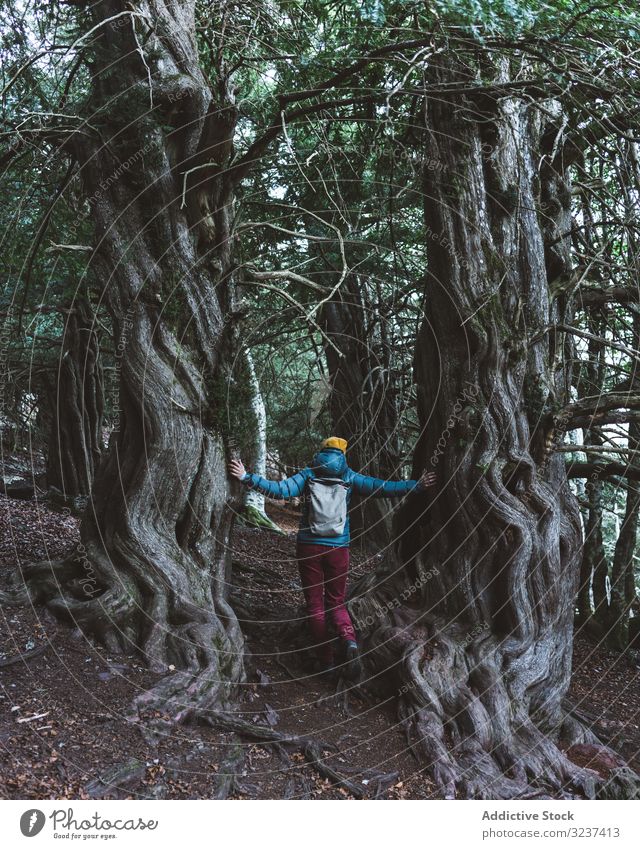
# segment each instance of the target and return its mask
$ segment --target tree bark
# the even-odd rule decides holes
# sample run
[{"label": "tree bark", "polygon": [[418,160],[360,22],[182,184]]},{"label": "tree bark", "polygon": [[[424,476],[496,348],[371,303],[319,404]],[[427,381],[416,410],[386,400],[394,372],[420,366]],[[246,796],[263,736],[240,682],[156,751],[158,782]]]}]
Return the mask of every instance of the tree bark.
[{"label": "tree bark", "polygon": [[580,624],[589,628],[595,636],[602,636],[604,623],[608,616],[608,601],[606,583],[609,567],[604,545],[602,528],[604,483],[596,473],[596,477],[587,481],[585,490],[588,501],[587,515],[585,523],[585,541],[581,563],[580,584],[578,595],[578,614]]},{"label": "tree bark", "polygon": [[[588,504],[584,526],[584,539],[578,596],[578,621],[596,637],[602,636],[605,631],[608,609],[608,599],[606,585],[609,567],[604,545],[602,526],[603,514],[604,482],[601,475],[596,473],[590,475],[585,487]],[[585,367],[586,385],[581,387],[581,394],[591,396],[602,392],[605,375],[604,346],[602,342],[594,337],[588,342],[588,360]],[[585,429],[584,442],[598,446],[603,444],[603,439],[597,427]],[[601,319],[597,309],[589,312],[589,329],[596,334],[600,329]]]},{"label": "tree bark", "polygon": [[[414,471],[431,466],[438,471],[438,491],[429,502],[417,496],[405,513],[400,559],[408,566],[406,574],[372,574],[353,590],[356,620],[371,624],[367,642],[374,669],[396,672],[400,686],[400,714],[411,741],[445,797],[488,798],[593,796],[606,783],[594,772],[571,761],[571,745],[586,742],[599,748],[598,740],[561,707],[570,681],[573,616],[581,551],[581,529],[577,504],[569,489],[563,460],[553,449],[552,414],[566,399],[568,380],[561,367],[563,341],[561,333],[540,334],[541,328],[568,321],[566,304],[549,296],[550,284],[570,271],[567,240],[556,237],[570,231],[570,191],[567,174],[549,154],[562,122],[558,103],[547,102],[545,113],[516,98],[470,101],[462,95],[440,93],[425,102],[427,150],[440,167],[425,171],[424,197],[428,247],[427,313],[416,347],[415,367],[422,432],[414,459]],[[429,71],[439,90],[480,71],[447,54]],[[486,60],[481,74],[507,80],[505,65],[493,69]],[[616,776],[624,793],[636,790]]]},{"label": "tree bark", "polygon": [[[638,487],[630,484],[626,494],[625,512],[615,548],[611,573],[610,603],[608,610],[608,642],[615,648],[621,651],[627,648],[629,641],[629,616],[636,600],[634,573],[634,556],[636,548],[638,517],[640,510],[640,491]],[[640,445],[640,429],[637,424],[631,423],[629,430],[629,447]]]},{"label": "tree bark", "polygon": [[86,297],[79,297],[73,304],[68,313],[57,372],[46,375],[42,403],[43,420],[48,420],[47,459],[47,487],[63,504],[84,505],[90,493],[94,475],[104,448],[102,431],[104,406],[104,383],[94,314]]},{"label": "tree bark", "polygon": [[226,597],[230,565],[228,540],[239,497],[232,497],[227,480],[225,450],[229,422],[227,387],[233,353],[231,329],[235,312],[232,267],[232,182],[225,178],[237,112],[224,75],[219,74],[214,92],[200,69],[195,30],[195,2],[124,2],[101,0],[82,12],[88,31],[93,28],[89,53],[92,81],[84,131],[70,142],[80,163],[84,187],[95,225],[96,247],[91,261],[105,286],[104,295],[113,318],[117,342],[120,421],[95,480],[92,498],[81,525],[81,543],[75,556],[57,564],[36,564],[24,574],[33,596],[115,651],[138,652],[153,670],[170,672],[152,692],[138,699],[138,709],[158,707],[176,720],[203,714],[226,702],[243,676],[241,630]]},{"label": "tree bark", "polygon": [[[252,418],[249,441],[247,459],[253,472],[263,477],[267,476],[267,419],[265,406],[250,349],[245,349],[243,353],[246,372],[245,380],[249,389],[248,415]],[[262,528],[279,533],[284,532],[266,515],[265,496],[256,490],[246,489],[243,496],[243,507],[241,515],[242,520],[247,526]]]},{"label": "tree bark", "polygon": [[[612,565],[608,630],[609,642],[620,651],[628,647],[630,639],[630,615],[637,603],[635,584],[634,555],[636,550],[637,533],[640,510],[640,487],[629,479],[626,495],[625,512],[615,548]],[[628,432],[629,463],[635,463],[640,446],[640,424],[630,421]],[[635,312],[633,317],[634,345],[640,340],[640,317]],[[635,387],[638,383],[637,365],[633,366],[630,384]]]}]

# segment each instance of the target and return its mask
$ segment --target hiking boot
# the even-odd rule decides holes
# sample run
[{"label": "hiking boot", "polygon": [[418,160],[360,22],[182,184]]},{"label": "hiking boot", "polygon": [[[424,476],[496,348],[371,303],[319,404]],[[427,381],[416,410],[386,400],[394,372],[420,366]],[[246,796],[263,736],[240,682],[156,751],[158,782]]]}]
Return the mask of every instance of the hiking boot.
[{"label": "hiking boot", "polygon": [[352,680],[359,678],[362,672],[362,665],[359,654],[358,646],[356,642],[352,640],[347,640],[344,646],[344,655],[345,659],[341,671],[344,676]]}]

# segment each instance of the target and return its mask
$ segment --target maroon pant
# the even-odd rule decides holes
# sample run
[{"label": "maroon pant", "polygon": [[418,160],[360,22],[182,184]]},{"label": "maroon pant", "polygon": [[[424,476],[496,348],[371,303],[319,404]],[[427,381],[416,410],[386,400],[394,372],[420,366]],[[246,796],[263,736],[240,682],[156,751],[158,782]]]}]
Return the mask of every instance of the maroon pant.
[{"label": "maroon pant", "polygon": [[314,639],[317,652],[324,661],[332,661],[332,650],[327,629],[326,616],[331,617],[338,635],[345,640],[355,640],[355,632],[348,612],[345,606],[345,601],[349,560],[349,548],[302,543],[297,543],[297,558],[311,632]]}]

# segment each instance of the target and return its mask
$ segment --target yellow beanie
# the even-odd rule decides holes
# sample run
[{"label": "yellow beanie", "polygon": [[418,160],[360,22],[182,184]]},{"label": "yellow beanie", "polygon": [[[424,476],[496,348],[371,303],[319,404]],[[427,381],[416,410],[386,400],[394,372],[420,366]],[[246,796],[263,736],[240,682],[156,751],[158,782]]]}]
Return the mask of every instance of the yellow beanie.
[{"label": "yellow beanie", "polygon": [[346,440],[338,437],[331,437],[323,441],[322,448],[336,448],[346,454],[347,443],[348,444]]}]

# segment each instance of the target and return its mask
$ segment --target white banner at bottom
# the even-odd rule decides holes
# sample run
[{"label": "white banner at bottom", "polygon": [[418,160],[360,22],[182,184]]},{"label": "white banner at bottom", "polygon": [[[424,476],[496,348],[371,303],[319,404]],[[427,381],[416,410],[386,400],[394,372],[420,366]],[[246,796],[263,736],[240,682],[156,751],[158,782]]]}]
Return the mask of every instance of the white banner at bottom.
[{"label": "white banner at bottom", "polygon": [[116,849],[139,847],[190,849],[237,843],[262,849],[325,849],[329,843],[390,848],[405,840],[430,846],[453,841],[465,847],[552,847],[609,846],[620,849],[639,846],[640,801],[563,802],[559,801],[500,802],[482,801],[129,801],[67,801],[9,800],[0,802],[0,834],[5,848],[111,844]]}]

